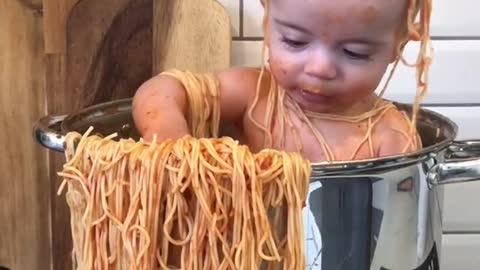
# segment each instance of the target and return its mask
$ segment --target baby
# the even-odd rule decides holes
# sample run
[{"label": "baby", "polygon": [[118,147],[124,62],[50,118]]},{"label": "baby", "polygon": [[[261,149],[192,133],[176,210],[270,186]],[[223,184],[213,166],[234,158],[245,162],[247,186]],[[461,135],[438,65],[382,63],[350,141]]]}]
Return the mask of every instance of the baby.
[{"label": "baby", "polygon": [[[428,66],[430,0],[261,0],[265,10],[264,21],[265,45],[268,55],[267,65],[261,69],[242,67],[215,72],[215,76],[219,83],[221,121],[235,124],[238,129],[234,137],[248,145],[252,151],[258,151],[266,147],[288,151],[300,151],[305,158],[313,162],[357,160],[400,154],[418,149],[421,145],[413,121],[391,103],[376,95],[375,91],[390,64],[396,65],[400,60],[403,48],[409,40],[420,41],[421,47],[417,61],[417,96],[424,94],[426,87],[425,77]],[[184,85],[174,77],[160,74],[147,81],[138,89],[133,101],[133,115],[135,123],[141,134],[148,141],[156,134],[157,140],[174,139],[190,134],[186,117],[190,107]],[[414,21],[420,13],[419,22]]]}]

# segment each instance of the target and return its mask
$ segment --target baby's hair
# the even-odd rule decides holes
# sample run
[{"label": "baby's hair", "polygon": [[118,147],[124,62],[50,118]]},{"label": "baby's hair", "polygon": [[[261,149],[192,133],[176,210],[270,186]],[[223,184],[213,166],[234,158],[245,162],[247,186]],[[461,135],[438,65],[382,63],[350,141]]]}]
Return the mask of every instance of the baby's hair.
[{"label": "baby's hair", "polygon": [[[403,35],[403,39],[398,43],[397,52],[397,57],[394,62],[386,81],[379,94],[382,98],[397,66],[400,61],[410,67],[416,67],[416,79],[417,89],[413,108],[412,125],[416,125],[417,112],[422,101],[427,91],[428,83],[428,74],[431,63],[431,58],[432,52],[430,36],[430,22],[432,6],[432,0],[408,0],[406,16],[406,35]],[[264,7],[263,29],[264,31],[264,44],[262,50],[262,72],[264,67],[265,56],[269,38],[268,19],[269,9],[269,5],[272,0],[260,0]],[[417,58],[414,63],[408,63],[403,56],[403,51],[406,45],[410,41],[416,41],[420,42],[419,50]],[[260,76],[258,86],[260,88],[261,81],[263,76]]]}]

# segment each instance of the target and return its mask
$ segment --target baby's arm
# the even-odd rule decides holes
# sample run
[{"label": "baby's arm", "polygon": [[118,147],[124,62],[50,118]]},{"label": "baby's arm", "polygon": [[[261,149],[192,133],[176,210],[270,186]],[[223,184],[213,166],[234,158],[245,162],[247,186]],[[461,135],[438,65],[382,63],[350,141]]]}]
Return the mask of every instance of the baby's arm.
[{"label": "baby's arm", "polygon": [[[167,139],[176,139],[188,134],[190,134],[186,118],[188,111],[188,101],[185,89],[181,83],[176,79],[167,75],[157,75],[144,83],[137,91],[133,100],[132,111],[135,124],[142,137],[147,140],[151,140],[156,133],[158,142]],[[258,74],[255,69],[243,68],[234,68],[216,73],[217,78],[220,84],[220,101],[221,119],[230,122],[241,123],[247,110],[248,105],[252,102],[255,94],[255,85]]]}]

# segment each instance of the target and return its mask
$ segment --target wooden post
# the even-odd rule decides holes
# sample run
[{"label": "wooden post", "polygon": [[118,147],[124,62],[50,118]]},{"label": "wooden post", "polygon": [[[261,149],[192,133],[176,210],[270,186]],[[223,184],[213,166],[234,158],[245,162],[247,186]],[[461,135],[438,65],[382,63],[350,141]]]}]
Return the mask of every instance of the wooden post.
[{"label": "wooden post", "polygon": [[[45,44],[47,48],[45,76],[46,80],[48,111],[49,115],[72,114],[81,109],[95,104],[132,96],[140,84],[151,76],[151,36],[152,0],[111,0],[107,1],[89,0],[45,0]],[[72,266],[71,255],[72,248],[69,211],[64,194],[57,197],[57,191],[62,180],[55,174],[60,171],[65,160],[64,156],[50,151],[49,158],[51,203],[52,237],[53,269],[58,270],[68,269]]]},{"label": "wooden post", "polygon": [[215,0],[154,0],[153,37],[153,70],[155,74],[160,72],[165,69],[173,68],[189,70],[195,72],[209,72],[230,67],[231,43],[231,36],[230,19],[228,14],[224,8]]},{"label": "wooden post", "polygon": [[35,121],[44,115],[46,110],[44,80],[44,67],[41,7],[41,1],[14,0],[0,1],[0,121],[1,125],[0,140],[0,148],[2,152],[0,159],[0,170],[2,174],[0,181],[0,266],[14,270],[19,269],[29,270],[42,269],[50,269],[51,264],[50,233],[50,192],[47,165],[47,155],[46,150],[35,144],[32,138],[32,127]]}]

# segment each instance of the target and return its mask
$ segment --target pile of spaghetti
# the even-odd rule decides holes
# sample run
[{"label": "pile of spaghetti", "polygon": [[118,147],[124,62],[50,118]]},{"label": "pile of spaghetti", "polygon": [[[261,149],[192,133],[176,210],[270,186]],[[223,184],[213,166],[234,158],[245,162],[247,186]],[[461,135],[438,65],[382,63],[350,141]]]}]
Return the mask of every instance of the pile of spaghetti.
[{"label": "pile of spaghetti", "polygon": [[254,154],[249,149],[230,138],[196,139],[188,136],[178,140],[159,143],[128,139],[113,140],[114,135],[105,137],[90,135],[91,129],[84,134],[69,133],[66,138],[65,150],[67,161],[60,175],[65,179],[58,193],[68,186],[66,197],[71,213],[71,225],[74,248],[74,269],[281,269],[305,269],[301,212],[305,202],[310,172],[309,163],[296,154],[267,150]]}]

